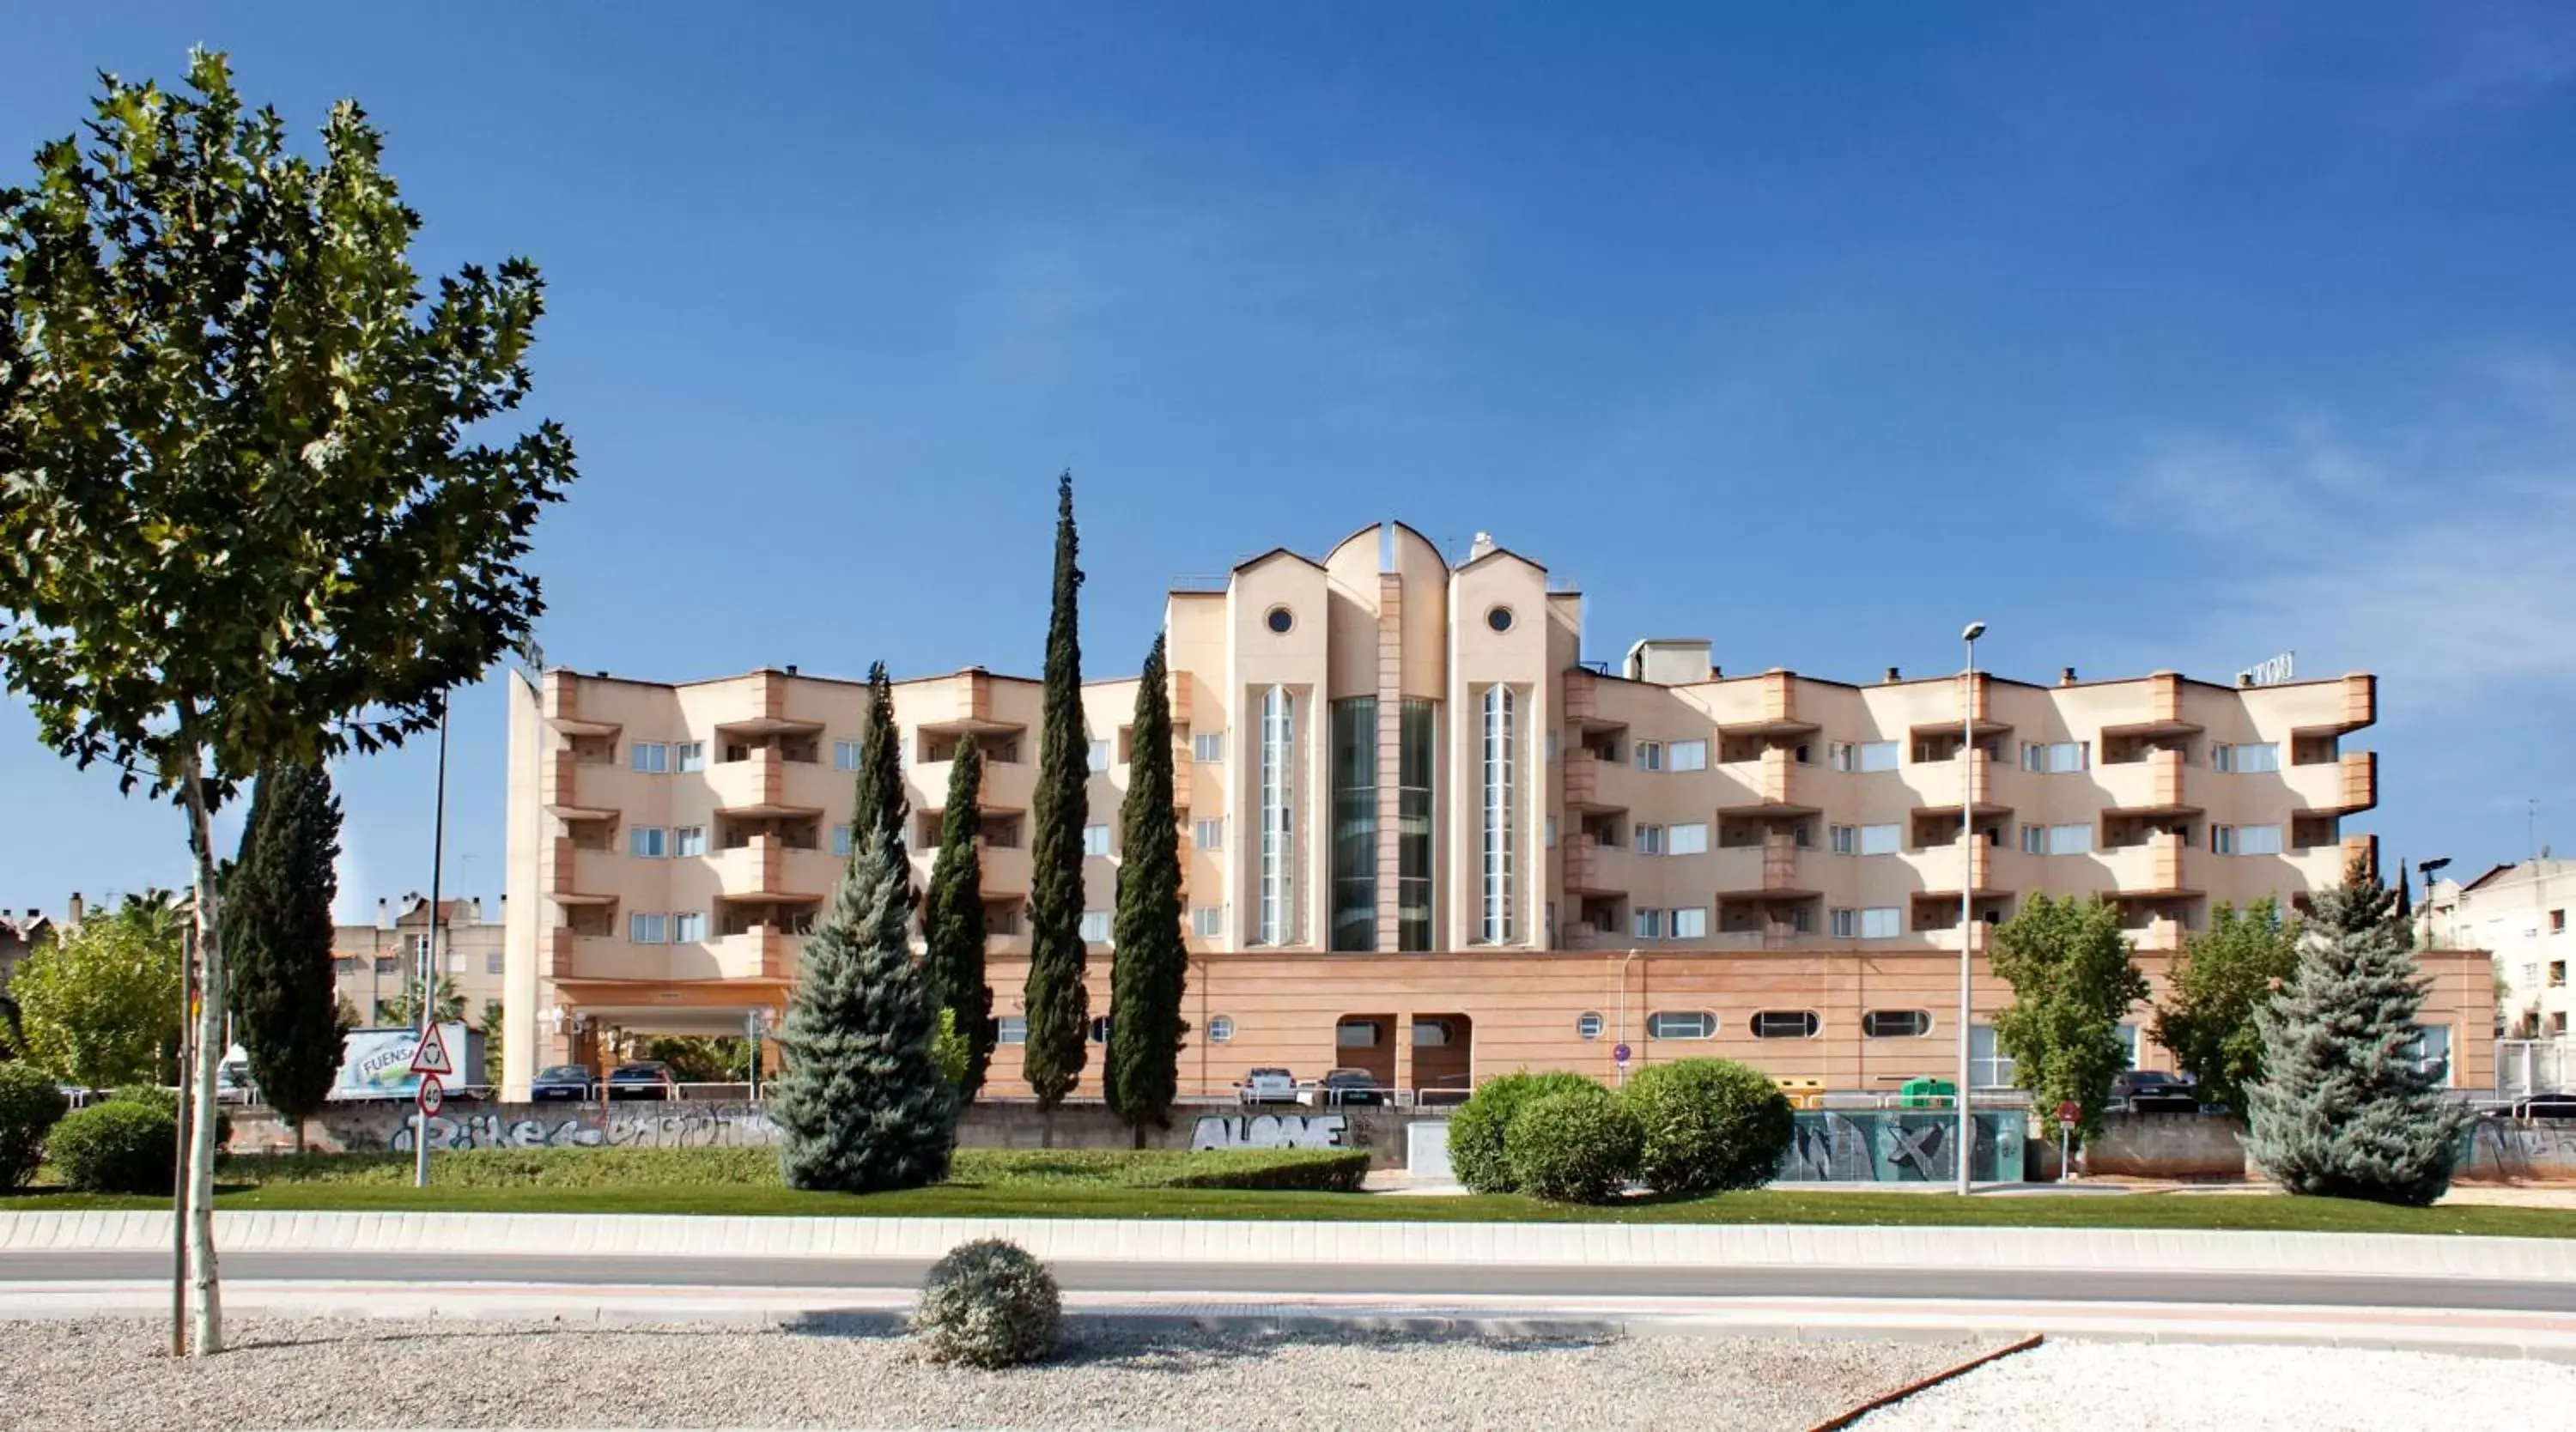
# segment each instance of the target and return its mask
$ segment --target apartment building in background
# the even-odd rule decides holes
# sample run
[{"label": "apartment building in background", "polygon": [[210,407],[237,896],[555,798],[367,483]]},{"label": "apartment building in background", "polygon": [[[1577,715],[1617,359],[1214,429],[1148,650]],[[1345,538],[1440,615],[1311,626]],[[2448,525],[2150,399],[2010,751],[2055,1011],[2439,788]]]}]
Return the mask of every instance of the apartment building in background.
[{"label": "apartment building in background", "polygon": [[[336,926],[333,939],[334,981],[336,994],[358,1012],[362,1024],[387,1024],[393,1005],[411,989],[432,934],[430,901],[414,892],[397,903],[379,899],[375,922]],[[460,1001],[464,1022],[480,1025],[488,1010],[501,1004],[505,983],[505,927],[500,906],[488,911],[479,897],[441,900],[436,950],[440,976],[451,984]]]},{"label": "apartment building in background", "polygon": [[2570,914],[2576,910],[2576,864],[2548,857],[2545,849],[2537,859],[2495,866],[2465,883],[2446,880],[2434,883],[2417,915],[2419,944],[2459,945],[2490,951],[2498,997],[2498,1035],[2509,1042],[2499,1072],[2505,1088],[2526,1091],[2563,1090],[2576,1075],[2576,1039],[2571,1039],[2570,963],[2576,960],[2576,931],[2570,931]]},{"label": "apartment building in background", "polygon": [[[1190,968],[1184,1092],[1221,1093],[1251,1065],[1364,1068],[1401,1090],[1450,1088],[1517,1067],[1570,1067],[1610,1078],[1646,1062],[1715,1052],[1849,1089],[1952,1070],[1963,891],[1981,929],[2040,891],[2113,900],[2152,982],[2216,903],[2277,895],[2296,903],[2377,852],[2353,820],[2377,803],[2376,758],[2354,740],[2376,717],[2369,675],[2251,688],[2173,674],[2042,684],[1953,672],[1848,683],[1777,670],[1728,674],[1705,639],[1637,641],[1615,665],[1584,660],[1581,596],[1528,558],[1481,538],[1457,564],[1403,523],[1364,527],[1319,560],[1279,548],[1169,596],[1166,619]],[[786,1000],[799,946],[843,867],[866,688],[788,667],[675,685],[559,670],[511,686],[505,1083],[561,1058],[596,1059],[605,1032],[733,1033]],[[926,881],[953,755],[970,736],[984,752],[983,879],[993,940],[988,964],[1006,1046],[1018,1036],[1040,695],[1037,681],[973,669],[896,684],[916,879]],[[1106,1032],[1109,938],[1136,687],[1131,678],[1087,684],[1086,916],[1096,1037]],[[2479,958],[2434,952],[2425,1049],[2462,1083],[2484,1078],[2494,994]],[[1978,1084],[2010,1084],[2010,1070],[1977,1020]],[[994,1092],[1017,1089],[1014,1049],[996,1059]],[[1978,980],[1981,1015],[2006,1002],[1991,976]]]}]

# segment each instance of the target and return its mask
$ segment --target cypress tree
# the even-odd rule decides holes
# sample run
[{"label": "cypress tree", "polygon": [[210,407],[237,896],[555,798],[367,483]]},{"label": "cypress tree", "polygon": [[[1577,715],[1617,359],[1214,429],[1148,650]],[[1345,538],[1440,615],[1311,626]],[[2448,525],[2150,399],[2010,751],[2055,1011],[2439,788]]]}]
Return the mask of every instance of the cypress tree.
[{"label": "cypress tree", "polygon": [[343,1034],[332,969],[333,917],[341,811],[326,773],[319,765],[291,764],[271,768],[259,781],[237,859],[226,882],[220,937],[230,957],[229,997],[254,1086],[294,1132],[298,1151],[304,1147],[306,1120],[320,1111],[337,1075],[343,1052]]},{"label": "cypress tree", "polygon": [[962,741],[953,761],[943,814],[942,837],[924,903],[925,972],[936,1006],[948,1012],[966,1041],[967,1057],[959,1088],[961,1101],[971,1102],[983,1084],[992,1056],[997,1031],[985,966],[987,931],[981,891],[979,854],[975,843],[980,826],[980,748],[971,734]]},{"label": "cypress tree", "polygon": [[2396,904],[2394,918],[2402,949],[2413,950],[2416,946],[2416,934],[2413,916],[2413,907],[2407,864],[2401,860],[2397,864]]},{"label": "cypress tree", "polygon": [[903,881],[903,899],[908,914],[913,900],[906,834],[910,810],[900,764],[900,737],[894,721],[890,678],[882,661],[871,664],[868,679],[870,695],[867,723],[863,731],[852,818],[851,850],[854,863],[870,827],[882,832]]},{"label": "cypress tree", "polygon": [[2446,1191],[2459,1143],[2474,1116],[2445,1098],[2441,1073],[2418,1066],[2416,1021],[2425,995],[2414,960],[2398,940],[2391,893],[2357,860],[2341,885],[2318,894],[2291,979],[2258,1015],[2266,1049],[2265,1078],[2251,1090],[2251,1152],[2268,1173],[2290,1191],[2423,1207]]},{"label": "cypress tree", "polygon": [[804,943],[801,977],[776,1040],[788,1058],[767,1089],[770,1114],[778,1129],[782,1176],[791,1188],[862,1192],[922,1186],[945,1176],[953,1145],[956,1102],[933,1057],[937,1010],[907,941],[906,880],[882,829],[867,827],[828,909]]},{"label": "cypress tree", "polygon": [[1182,1005],[1187,975],[1187,951],[1182,938],[1181,870],[1174,802],[1171,717],[1164,637],[1157,635],[1141,674],[1133,720],[1129,780],[1122,813],[1122,860],[1118,874],[1111,987],[1111,1025],[1103,1070],[1105,1095],[1114,1112],[1134,1130],[1140,1147],[1147,1125],[1167,1130],[1177,1089],[1177,1066],[1184,1029]]},{"label": "cypress tree", "polygon": [[1088,998],[1085,983],[1085,948],[1079,931],[1084,901],[1082,832],[1087,816],[1088,739],[1081,708],[1078,627],[1078,541],[1073,512],[1070,471],[1060,477],[1051,610],[1044,664],[1039,766],[1034,799],[1030,912],[1032,950],[1024,992],[1026,1030],[1023,1069],[1041,1110],[1051,1115],[1076,1084],[1087,1057]]}]

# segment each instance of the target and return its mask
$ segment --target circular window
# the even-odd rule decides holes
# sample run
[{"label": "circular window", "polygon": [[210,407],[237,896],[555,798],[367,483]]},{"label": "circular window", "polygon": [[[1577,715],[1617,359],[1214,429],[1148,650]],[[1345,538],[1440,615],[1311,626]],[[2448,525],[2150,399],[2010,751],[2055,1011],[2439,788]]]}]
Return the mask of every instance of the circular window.
[{"label": "circular window", "polygon": [[1286,606],[1272,607],[1267,613],[1265,620],[1268,628],[1272,633],[1284,634],[1290,631],[1295,623],[1293,613]]},{"label": "circular window", "polygon": [[1499,633],[1510,630],[1514,621],[1514,614],[1510,608],[1505,606],[1496,606],[1487,613],[1486,620],[1492,630]]},{"label": "circular window", "polygon": [[1596,1012],[1586,1012],[1578,1016],[1578,1035],[1585,1040],[1595,1040],[1602,1036],[1604,1025],[1603,1017]]},{"label": "circular window", "polygon": [[1222,1043],[1230,1041],[1234,1032],[1234,1023],[1230,1017],[1218,1016],[1210,1020],[1208,1028],[1208,1037],[1211,1042]]}]

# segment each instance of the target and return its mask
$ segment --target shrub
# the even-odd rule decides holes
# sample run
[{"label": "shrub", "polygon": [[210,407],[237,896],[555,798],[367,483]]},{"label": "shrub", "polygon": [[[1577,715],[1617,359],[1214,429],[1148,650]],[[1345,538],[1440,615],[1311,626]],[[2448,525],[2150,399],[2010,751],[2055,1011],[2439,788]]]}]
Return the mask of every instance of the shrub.
[{"label": "shrub", "polygon": [[67,1101],[52,1077],[24,1063],[0,1064],[0,1192],[21,1187],[32,1178],[41,1162],[46,1135],[65,1114]]},{"label": "shrub", "polygon": [[66,1115],[55,1127],[46,1145],[46,1154],[72,1188],[83,1192],[106,1193],[166,1194],[171,1191],[178,1134],[176,1121],[167,1110],[147,1101],[111,1099]]},{"label": "shrub", "polygon": [[1770,1078],[1745,1064],[1723,1059],[1694,1059],[1647,1066],[1620,1091],[1620,1099],[1636,1118],[1642,1139],[1638,1170],[1640,1178],[1658,1194],[1703,1194],[1757,1188],[1770,1181],[1795,1134],[1794,1112],[1787,1098]]},{"label": "shrub", "polygon": [[1290,1191],[1358,1192],[1370,1167],[1370,1156],[1364,1150],[1299,1150],[1257,1155],[1231,1152],[1202,1152],[1185,1155],[1187,1161],[1159,1179],[1155,1186],[1173,1188]]},{"label": "shrub", "polygon": [[1016,1245],[1002,1240],[985,1240],[959,1245],[929,1271],[911,1324],[929,1360],[985,1368],[1006,1367],[1046,1358],[1057,1348],[1061,1299],[1055,1280],[1044,1265]]},{"label": "shrub", "polygon": [[1598,1084],[1585,1080],[1585,1088],[1543,1094],[1518,1106],[1506,1130],[1505,1157],[1516,1189],[1553,1203],[1596,1203],[1610,1201],[1634,1175],[1642,1139],[1636,1118],[1625,1105]]},{"label": "shrub", "polygon": [[[178,1089],[160,1086],[139,1084],[119,1086],[110,1091],[106,1097],[111,1101],[143,1103],[161,1109],[176,1123],[178,1111]],[[233,1130],[230,1114],[218,1105],[216,1124],[216,1146],[219,1151],[228,1149]]]},{"label": "shrub", "polygon": [[1566,1072],[1523,1072],[1501,1076],[1479,1087],[1449,1120],[1449,1158],[1453,1174],[1470,1190],[1479,1193],[1515,1192],[1516,1184],[1505,1154],[1506,1133],[1516,1111],[1530,1100],[1549,1094],[1585,1089],[1600,1090],[1598,1083],[1582,1075]]}]

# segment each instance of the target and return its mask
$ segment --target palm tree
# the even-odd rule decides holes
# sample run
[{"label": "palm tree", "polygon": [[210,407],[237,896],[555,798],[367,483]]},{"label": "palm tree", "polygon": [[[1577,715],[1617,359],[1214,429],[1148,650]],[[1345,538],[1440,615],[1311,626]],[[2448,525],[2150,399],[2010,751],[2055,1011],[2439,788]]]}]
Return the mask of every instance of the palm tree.
[{"label": "palm tree", "polygon": [[[434,982],[430,1006],[436,1023],[445,1023],[461,1020],[465,1003],[448,975],[441,974]],[[394,1025],[413,1026],[419,1022],[414,990],[407,986],[402,993],[385,1003],[389,1018]]]}]

